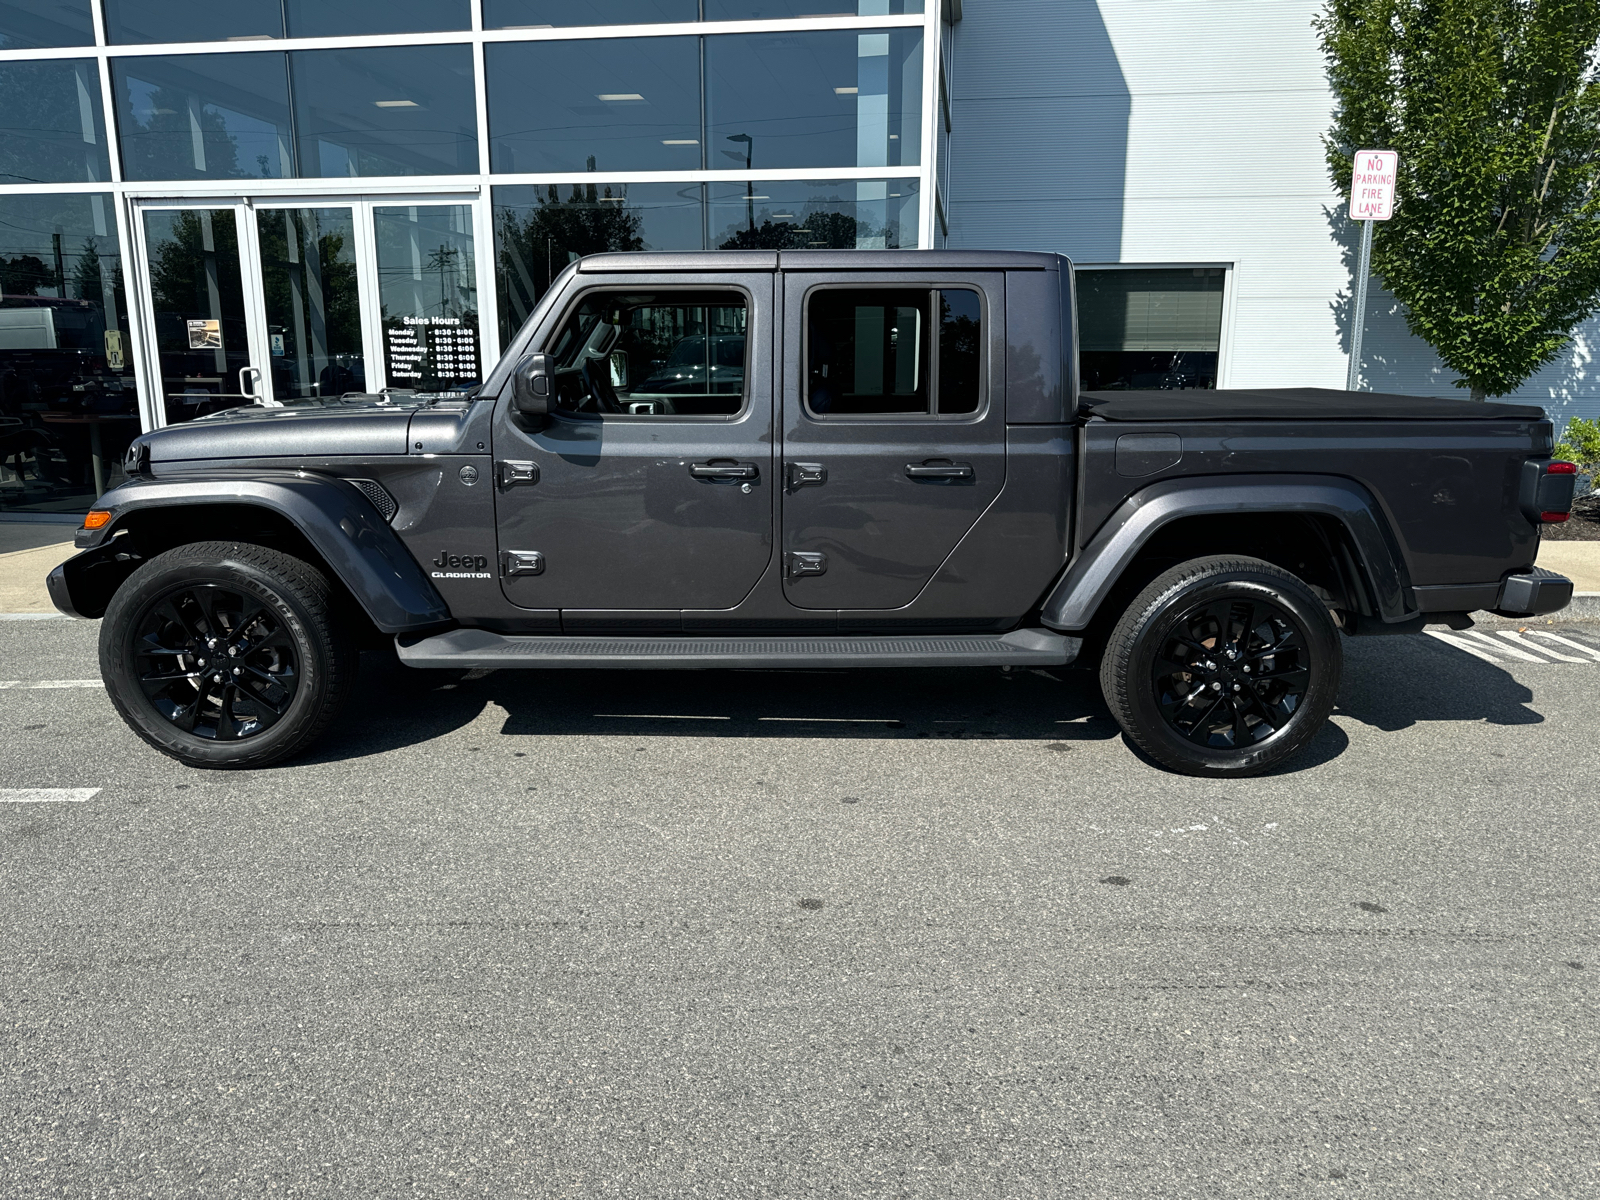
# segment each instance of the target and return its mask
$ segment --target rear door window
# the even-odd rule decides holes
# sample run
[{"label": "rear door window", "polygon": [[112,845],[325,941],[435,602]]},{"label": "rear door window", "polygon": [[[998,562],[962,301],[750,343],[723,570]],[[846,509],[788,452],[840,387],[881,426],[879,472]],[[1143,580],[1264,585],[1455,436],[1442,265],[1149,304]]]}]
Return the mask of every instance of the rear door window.
[{"label": "rear door window", "polygon": [[978,292],[968,289],[893,288],[889,289],[819,288],[807,299],[805,408],[813,417],[884,416],[925,417],[977,413],[982,403],[982,304]]}]

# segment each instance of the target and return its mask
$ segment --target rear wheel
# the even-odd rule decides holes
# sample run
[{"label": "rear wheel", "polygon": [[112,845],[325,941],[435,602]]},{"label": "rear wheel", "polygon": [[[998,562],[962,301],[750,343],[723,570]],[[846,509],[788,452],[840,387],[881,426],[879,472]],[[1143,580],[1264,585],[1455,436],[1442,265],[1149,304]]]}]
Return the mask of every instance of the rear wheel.
[{"label": "rear wheel", "polygon": [[1267,771],[1302,749],[1326,722],[1336,700],[1342,666],[1338,632],[1324,604],[1294,575],[1269,563],[1251,558],[1218,557],[1192,560],[1162,574],[1137,596],[1113,629],[1101,663],[1101,683],[1108,705],[1131,741],[1164,768],[1195,776],[1244,776]]},{"label": "rear wheel", "polygon": [[355,674],[358,652],[336,613],[329,582],[308,564],[274,550],[244,543],[210,542],[182,546],[155,557],[132,574],[114,596],[101,626],[101,670],[111,699],[131,728],[151,745],[193,767],[261,767],[307,748],[335,718]]}]

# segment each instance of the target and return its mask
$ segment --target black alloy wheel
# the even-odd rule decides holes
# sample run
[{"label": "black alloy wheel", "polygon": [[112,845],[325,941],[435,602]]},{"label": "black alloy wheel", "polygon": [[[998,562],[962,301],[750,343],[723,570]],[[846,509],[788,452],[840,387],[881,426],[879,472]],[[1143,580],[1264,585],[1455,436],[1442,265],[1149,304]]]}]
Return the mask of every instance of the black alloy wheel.
[{"label": "black alloy wheel", "polygon": [[216,584],[184,585],[150,607],[134,642],[135,669],[141,689],[161,715],[182,731],[220,742],[254,737],[272,727],[287,713],[296,694],[300,676],[294,640],[281,621],[257,598]]},{"label": "black alloy wheel", "polygon": [[131,729],[155,748],[193,767],[263,767],[305,749],[334,721],[353,680],[359,654],[330,581],[308,563],[272,549],[247,543],[205,542],[181,546],[156,556],[136,569],[113,595],[101,627],[100,661],[109,696]]},{"label": "black alloy wheel", "polygon": [[1233,556],[1193,559],[1158,576],[1130,603],[1110,634],[1100,666],[1102,688],[1109,707],[1131,742],[1164,768],[1192,775],[1237,776],[1265,772],[1300,751],[1324,725],[1334,705],[1343,668],[1339,634],[1325,603],[1293,574],[1263,560]]},{"label": "black alloy wheel", "polygon": [[1306,635],[1289,611],[1264,599],[1224,599],[1197,604],[1178,616],[1151,668],[1152,682],[1162,715],[1179,735],[1199,746],[1236,750],[1260,744],[1283,732],[1303,701],[1310,676],[1306,661]]}]

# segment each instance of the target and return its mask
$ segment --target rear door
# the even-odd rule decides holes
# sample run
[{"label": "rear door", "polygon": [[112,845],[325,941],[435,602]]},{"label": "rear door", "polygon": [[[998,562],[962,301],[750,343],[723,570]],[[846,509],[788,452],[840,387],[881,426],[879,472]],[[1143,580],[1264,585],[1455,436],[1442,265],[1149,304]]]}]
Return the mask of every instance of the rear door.
[{"label": "rear door", "polygon": [[910,604],[1004,485],[1006,468],[1002,354],[1004,298],[1001,272],[796,272],[783,275],[785,331],[782,372],[783,462],[781,524],[785,594],[791,603],[806,609],[886,610]]},{"label": "rear door", "polygon": [[732,608],[754,587],[770,560],[773,534],[771,346],[772,277],[767,274],[584,276],[531,350],[550,353],[555,374],[554,410],[543,423],[520,418],[503,400],[495,416],[496,502],[503,591],[516,606],[534,609],[651,611]]}]

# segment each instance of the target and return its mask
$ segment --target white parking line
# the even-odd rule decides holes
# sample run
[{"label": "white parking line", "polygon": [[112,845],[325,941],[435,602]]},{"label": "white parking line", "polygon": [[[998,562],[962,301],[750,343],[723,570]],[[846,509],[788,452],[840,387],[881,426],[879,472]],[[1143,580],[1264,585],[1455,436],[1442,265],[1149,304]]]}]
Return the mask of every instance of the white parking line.
[{"label": "white parking line", "polygon": [[58,613],[0,613],[0,621],[22,621],[67,619],[64,614]]},{"label": "white parking line", "polygon": [[[1498,638],[1480,630],[1455,632],[1427,629],[1426,633],[1440,642],[1496,665],[1504,666],[1515,661],[1545,665],[1562,663],[1591,666],[1600,661],[1600,652],[1582,644],[1546,631],[1530,630],[1497,630]],[[1530,640],[1533,636],[1556,643],[1565,649]],[[1586,657],[1570,654],[1565,650],[1575,650]]]},{"label": "white parking line", "polygon": [[1512,630],[1499,630],[1499,636],[1524,647],[1563,662],[1587,664],[1590,659],[1570,655],[1549,647],[1526,641],[1522,631]]},{"label": "white parking line", "polygon": [[102,788],[25,788],[23,789],[0,789],[0,803],[86,802],[100,792]]},{"label": "white parking line", "polygon": [[1600,662],[1600,650],[1547,631],[1537,630],[1529,630],[1529,635],[1549,640],[1579,651]]},{"label": "white parking line", "polygon": [[103,682],[97,678],[90,680],[0,680],[0,690],[15,689],[59,689],[82,688],[103,688]]}]

